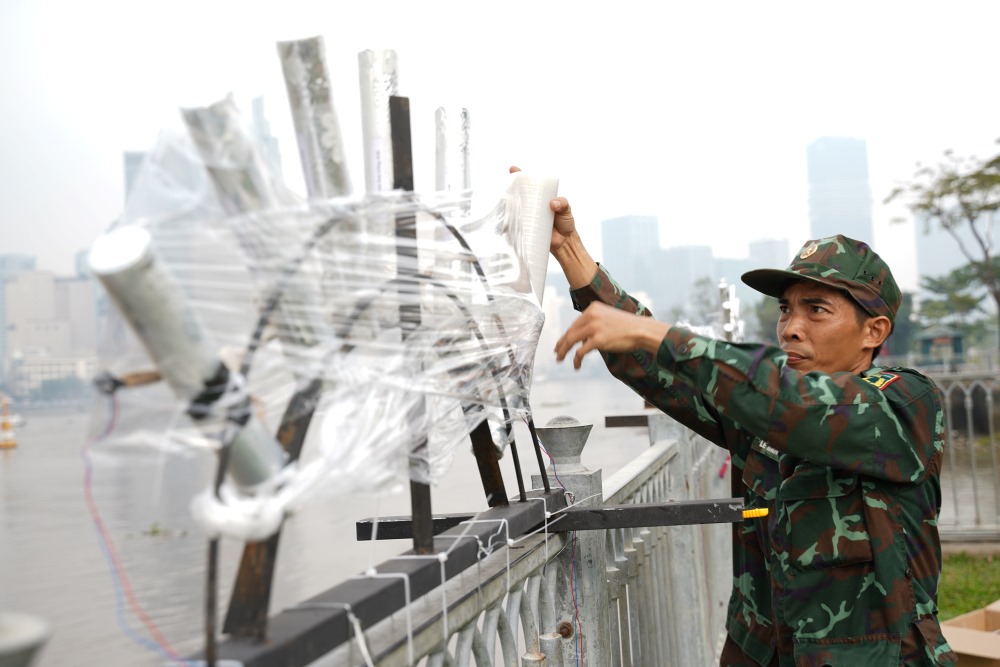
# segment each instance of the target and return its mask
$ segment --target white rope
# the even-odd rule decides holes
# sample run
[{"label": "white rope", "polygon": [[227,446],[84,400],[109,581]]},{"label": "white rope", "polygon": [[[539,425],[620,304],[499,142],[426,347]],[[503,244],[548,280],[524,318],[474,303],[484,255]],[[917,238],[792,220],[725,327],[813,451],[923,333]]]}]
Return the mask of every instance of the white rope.
[{"label": "white rope", "polygon": [[[499,523],[500,525],[496,533],[492,534],[484,550],[481,546],[481,552],[484,552],[484,556],[492,555],[493,537],[506,530],[506,544],[509,548],[515,544],[510,538],[509,533],[509,525],[506,518],[499,519],[485,519],[477,520],[475,519],[462,522],[463,524],[490,523]],[[508,547],[506,554],[506,566],[507,590],[509,593],[511,587],[510,568],[510,551]]]},{"label": "white rope", "polygon": [[326,609],[333,608],[346,610],[347,617],[352,626],[353,634],[357,641],[361,652],[367,667],[375,667],[364,637],[363,629],[359,619],[354,614],[350,604],[337,602],[313,602],[315,603],[301,604],[290,608],[291,611],[300,610]]},{"label": "white rope", "polygon": [[394,558],[400,560],[420,560],[432,558],[437,560],[440,564],[440,569],[441,583],[439,587],[441,594],[444,644],[447,645],[450,636],[448,624],[448,607],[447,596],[445,588],[446,578],[446,565],[448,558],[448,551],[425,555],[402,555]]},{"label": "white rope", "polygon": [[407,633],[407,641],[408,663],[410,667],[414,667],[414,660],[413,639],[410,584],[409,575],[405,573],[379,573],[373,568],[371,568],[361,575],[356,575],[351,579],[382,578],[402,578],[404,582],[405,610],[405,614]]}]

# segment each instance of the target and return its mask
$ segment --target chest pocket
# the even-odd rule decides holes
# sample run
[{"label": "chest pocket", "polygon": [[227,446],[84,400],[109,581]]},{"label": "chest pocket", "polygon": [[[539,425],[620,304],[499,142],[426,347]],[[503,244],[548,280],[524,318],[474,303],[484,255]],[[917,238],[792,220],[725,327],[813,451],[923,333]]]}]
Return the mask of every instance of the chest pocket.
[{"label": "chest pocket", "polygon": [[781,483],[778,492],[778,501],[783,508],[782,517],[788,545],[788,565],[791,571],[810,571],[871,561],[873,556],[870,540],[865,521],[864,500],[858,475],[849,472],[803,462],[798,465],[790,476]]}]

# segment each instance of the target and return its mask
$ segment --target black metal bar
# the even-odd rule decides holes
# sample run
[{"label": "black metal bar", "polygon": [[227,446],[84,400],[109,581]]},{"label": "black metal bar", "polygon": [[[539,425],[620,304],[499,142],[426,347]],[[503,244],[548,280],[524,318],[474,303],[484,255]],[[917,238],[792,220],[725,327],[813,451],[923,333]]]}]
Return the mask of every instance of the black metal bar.
[{"label": "black metal bar", "polygon": [[[245,544],[224,624],[223,631],[233,636],[262,640],[267,637],[267,617],[280,538],[280,529],[276,534],[264,541]],[[299,459],[323,383],[315,378],[312,382],[294,395],[285,410],[278,433],[278,440],[292,461]]]},{"label": "black metal bar", "polygon": [[519,499],[522,503],[526,501],[526,492],[516,444],[516,440],[511,433],[509,445],[512,457],[512,461],[514,468],[519,495]]},{"label": "black metal bar", "polygon": [[[743,503],[740,497],[724,499],[679,501],[660,503],[601,506],[597,507],[576,506],[568,508],[559,513],[558,520],[553,519],[548,526],[549,532],[568,532],[582,530],[594,530],[735,522],[742,520]],[[410,518],[405,516],[391,516],[378,519],[377,539],[401,539],[410,537],[412,531]],[[471,518],[469,514],[444,514],[433,518],[436,534]],[[356,522],[356,533],[358,541],[372,539],[374,519],[364,519]]]},{"label": "black metal bar", "polygon": [[545,464],[542,455],[541,446],[532,417],[528,417],[528,427],[534,448],[539,469],[539,473],[542,481],[545,493],[549,493],[551,489],[545,468]]},{"label": "black metal bar", "polygon": [[[393,188],[409,192],[414,190],[413,163],[409,104],[406,97],[390,96],[389,107],[393,168]],[[426,483],[410,479],[411,508],[413,519],[413,543],[415,554],[428,554],[433,552],[433,530],[430,486]],[[418,270],[416,239],[416,217],[411,211],[396,216],[397,260],[397,272],[400,277],[413,276]],[[405,295],[402,300],[399,317],[404,339],[421,324],[419,286],[415,284],[407,286],[403,282],[400,287],[400,294]],[[427,442],[425,438],[410,454],[411,476],[414,469],[425,468],[424,458],[428,455]]]},{"label": "black metal bar", "polygon": [[[377,571],[386,578],[359,577],[344,582],[269,619],[269,641],[261,642],[246,638],[231,638],[218,644],[218,658],[240,661],[244,667],[274,667],[278,665],[306,665],[325,655],[353,637],[353,631],[347,619],[347,605],[366,629],[403,608],[406,603],[404,578],[408,581],[411,602],[442,584],[441,562],[435,557],[413,559],[413,551],[378,565]],[[457,525],[434,539],[435,553],[448,552],[444,578],[448,580],[474,565],[480,559],[480,546],[505,548],[507,538],[515,539],[543,523],[545,509],[551,512],[565,508],[565,496],[562,492],[547,495],[545,503],[529,501],[544,496],[534,491],[526,502],[491,508],[478,515],[475,523]]]},{"label": "black metal bar", "polygon": [[205,611],[204,621],[205,637],[205,654],[207,667],[215,667],[217,656],[217,610],[218,588],[218,556],[219,538],[208,539],[208,546],[206,578]]},{"label": "black metal bar", "polygon": [[648,427],[648,415],[627,415],[625,416],[605,416],[605,428],[622,427]]},{"label": "black metal bar", "polygon": [[[412,521],[410,516],[389,516],[376,519],[370,518],[356,521],[356,538],[359,542],[373,539],[373,533],[379,540],[402,539],[408,539],[412,537]],[[463,522],[472,519],[474,515],[467,513],[445,514],[432,516],[433,534],[438,535]]]},{"label": "black metal bar", "polygon": [[741,498],[680,501],[662,503],[618,505],[594,507],[578,506],[570,507],[559,514],[560,519],[549,523],[549,532],[564,532],[587,530],[721,523],[730,523],[742,520],[743,502]]},{"label": "black metal bar", "polygon": [[400,96],[390,96],[389,101],[390,122],[393,162],[393,184],[394,188],[410,192],[414,190],[413,164],[410,119],[409,98]]},{"label": "black metal bar", "polygon": [[484,489],[488,506],[493,507],[509,504],[497,456],[496,447],[491,434],[488,423],[484,418],[469,435]]}]

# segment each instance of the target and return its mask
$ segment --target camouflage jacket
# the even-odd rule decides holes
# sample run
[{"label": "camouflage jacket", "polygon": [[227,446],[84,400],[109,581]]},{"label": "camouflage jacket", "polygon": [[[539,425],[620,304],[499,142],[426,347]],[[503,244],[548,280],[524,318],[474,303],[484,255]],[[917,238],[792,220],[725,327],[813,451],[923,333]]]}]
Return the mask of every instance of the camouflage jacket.
[{"label": "camouflage jacket", "polygon": [[[604,354],[609,370],[652,404],[701,435],[732,452],[734,495],[743,495],[746,507],[768,507],[767,518],[746,520],[734,526],[733,556],[734,584],[728,610],[727,631],[749,659],[768,666],[777,652],[781,666],[846,665],[954,665],[957,659],[940,632],[936,604],[941,555],[937,524],[941,499],[939,477],[946,434],[939,391],[931,380],[912,370],[872,368],[864,373],[804,374],[787,367],[785,354],[775,347],[757,344],[730,344],[672,326],[656,353]],[[601,268],[590,285],[571,291],[575,307],[581,311],[595,300],[641,315],[650,314]]]}]

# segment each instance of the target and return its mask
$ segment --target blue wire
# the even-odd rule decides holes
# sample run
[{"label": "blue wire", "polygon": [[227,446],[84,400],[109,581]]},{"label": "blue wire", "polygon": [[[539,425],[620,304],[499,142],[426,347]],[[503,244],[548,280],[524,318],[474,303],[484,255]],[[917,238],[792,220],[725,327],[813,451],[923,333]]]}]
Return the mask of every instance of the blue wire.
[{"label": "blue wire", "polygon": [[[146,650],[157,653],[172,663],[177,664],[177,661],[171,653],[157,643],[138,634],[128,623],[125,614],[124,592],[120,576],[116,569],[108,546],[98,531],[98,543],[108,566],[115,592],[116,622],[121,630],[133,643]],[[86,446],[81,453],[85,470],[92,479],[93,470],[89,455],[88,448]],[[97,439],[102,439],[111,432],[109,427]],[[185,664],[193,667],[195,663],[181,660],[181,664]],[[95,528],[99,527],[94,519]]]},{"label": "blue wire", "polygon": [[157,653],[173,663],[174,659],[170,653],[156,643],[138,634],[128,623],[125,614],[124,595],[120,578],[114,567],[107,546],[103,540],[98,540],[102,552],[108,564],[115,590],[116,621],[124,634],[137,645],[144,649]]}]

